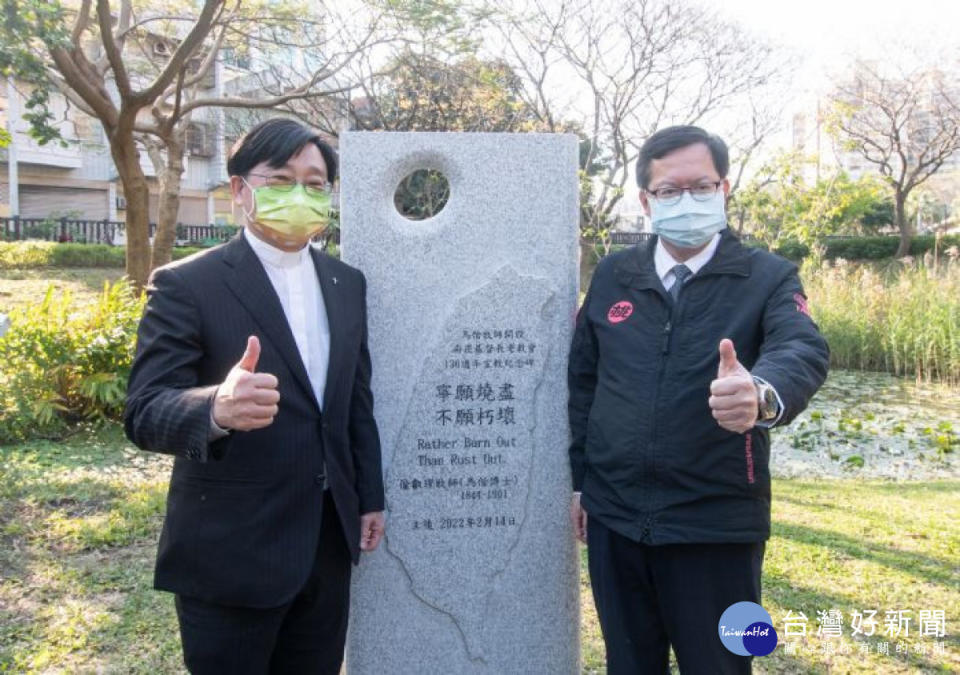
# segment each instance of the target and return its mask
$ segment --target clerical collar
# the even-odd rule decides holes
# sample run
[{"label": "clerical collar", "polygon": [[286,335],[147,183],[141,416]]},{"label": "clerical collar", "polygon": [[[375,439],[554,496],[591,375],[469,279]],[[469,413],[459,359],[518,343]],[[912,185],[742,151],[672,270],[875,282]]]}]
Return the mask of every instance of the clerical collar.
[{"label": "clerical collar", "polygon": [[290,252],[279,249],[259,238],[245,227],[243,234],[257,256],[264,264],[268,264],[274,267],[287,268],[293,267],[301,263],[309,254],[309,243],[297,251]]}]

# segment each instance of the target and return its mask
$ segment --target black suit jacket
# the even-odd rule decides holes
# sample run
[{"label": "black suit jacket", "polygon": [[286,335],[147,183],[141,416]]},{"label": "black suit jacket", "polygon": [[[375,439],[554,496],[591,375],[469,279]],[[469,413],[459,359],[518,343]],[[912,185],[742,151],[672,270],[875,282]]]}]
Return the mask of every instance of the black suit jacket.
[{"label": "black suit jacket", "polygon": [[[319,408],[282,307],[259,259],[242,235],[228,243],[155,270],[148,285],[148,301],[138,331],[137,351],[129,381],[125,421],[126,436],[141,449],[175,455],[155,573],[155,587],[221,604],[268,608],[287,602],[305,582],[315,557],[320,531],[324,481],[329,485],[354,563],[359,559],[360,514],[384,509],[379,436],[373,414],[366,318],[365,279],[359,271],[316,250],[311,250],[329,319],[331,351],[322,412]],[[279,412],[270,426],[208,442],[212,401],[216,388],[242,356],[249,334],[259,337],[262,349],[256,371],[272,373],[279,379]]]}]

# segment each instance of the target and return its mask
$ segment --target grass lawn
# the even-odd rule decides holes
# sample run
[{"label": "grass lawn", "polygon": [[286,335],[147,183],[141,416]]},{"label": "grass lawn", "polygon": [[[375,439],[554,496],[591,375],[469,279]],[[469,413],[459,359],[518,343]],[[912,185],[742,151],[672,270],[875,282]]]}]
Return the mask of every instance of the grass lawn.
[{"label": "grass lawn", "polygon": [[0,269],[0,312],[9,313],[11,309],[35,302],[40,302],[51,284],[59,291],[69,290],[80,305],[94,301],[103,289],[103,281],[115,282],[126,273],[121,269],[94,267],[76,267],[78,268]]},{"label": "grass lawn", "polygon": [[[774,480],[773,533],[767,544],[763,580],[763,605],[771,614],[780,644],[771,656],[754,659],[754,673],[877,673],[960,672],[960,639],[957,634],[960,598],[960,482],[902,483],[848,480],[818,481]],[[604,652],[586,574],[586,550],[582,549],[581,605],[583,616],[581,630],[585,673],[604,673]],[[919,611],[944,610],[945,637],[918,636]],[[818,637],[818,612],[842,612],[842,638]],[[855,610],[869,617],[865,610],[876,610],[874,636],[851,638],[851,613]],[[909,633],[896,637],[886,636],[886,611],[905,610]],[[803,622],[792,619],[802,613],[807,619],[805,636],[785,634],[784,619],[790,611],[791,633],[798,633]],[[886,642],[889,654],[879,652]],[[860,625],[868,633],[867,622]]]},{"label": "grass lawn", "polygon": [[169,459],[133,451],[116,425],[97,432],[81,432],[64,442],[37,441],[0,449],[0,672],[176,672],[180,666],[176,623],[169,597],[151,590],[152,561],[163,510]]},{"label": "grass lawn", "polygon": [[96,299],[102,290],[104,281],[108,280],[112,282],[119,280],[125,273],[123,269],[111,268],[40,268],[36,269],[0,269],[0,312],[7,313],[13,308],[41,301],[51,283],[58,291],[68,290],[80,304],[85,304]]},{"label": "grass lawn", "polygon": [[[169,458],[134,451],[116,426],[81,432],[62,442],[37,441],[0,449],[0,671],[163,673],[181,672],[177,627],[170,597],[151,590],[153,556],[162,515]],[[782,639],[774,655],[755,660],[755,671],[775,673],[916,672],[957,672],[960,668],[958,568],[960,564],[960,482],[898,483],[850,481],[780,481],[774,484],[774,534],[767,548],[763,600]],[[877,609],[878,633],[883,633],[886,610],[910,610],[910,635],[900,640],[908,652],[898,654],[896,638],[851,639],[850,612]],[[581,578],[584,673],[604,673],[603,648],[584,567]],[[944,610],[946,638],[918,637],[917,622],[920,610]],[[843,639],[816,637],[818,612],[833,609],[843,613]],[[808,617],[807,636],[784,638],[783,619],[788,611]],[[888,641],[891,655],[877,654],[877,644]],[[945,654],[933,654],[936,643],[945,644]],[[871,648],[867,656],[859,651],[864,643]],[[783,642],[794,645],[788,654]]]},{"label": "grass lawn", "polygon": [[[163,673],[182,672],[177,626],[170,596],[151,590],[153,560],[164,504],[170,459],[133,450],[115,425],[103,429],[81,431],[63,442],[37,441],[0,449],[0,672],[70,672]],[[780,480],[774,481],[773,535],[767,546],[763,583],[764,603],[781,638],[773,655],[755,660],[755,673],[871,673],[960,672],[960,480],[898,483],[849,479],[816,481]],[[0,270],[0,313],[42,298],[49,283],[68,290],[82,303],[96,299],[105,279],[120,279],[123,269]],[[582,656],[585,673],[604,673],[604,649],[586,573],[586,551],[581,549]],[[946,637],[918,636],[920,611],[943,610]],[[851,613],[876,610],[876,636],[851,638]],[[842,638],[817,637],[818,612],[842,612]],[[886,612],[907,611],[909,636],[884,636]],[[784,617],[806,615],[806,636],[785,635]],[[885,642],[890,654],[879,653]]]}]

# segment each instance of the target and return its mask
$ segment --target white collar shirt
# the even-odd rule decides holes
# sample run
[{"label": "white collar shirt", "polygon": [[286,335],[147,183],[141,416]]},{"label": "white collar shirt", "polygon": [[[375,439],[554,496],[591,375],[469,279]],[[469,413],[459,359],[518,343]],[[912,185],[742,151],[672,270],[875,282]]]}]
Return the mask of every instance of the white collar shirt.
[{"label": "white collar shirt", "polygon": [[261,240],[244,228],[243,234],[262,264],[279,299],[318,404],[323,409],[326,379],[329,366],[330,350],[330,331],[328,318],[315,266],[310,251],[310,243],[294,253],[283,251]]},{"label": "white collar shirt", "polygon": [[711,260],[717,249],[721,237],[721,233],[716,233],[704,249],[689,259],[682,263],[674,259],[664,246],[660,237],[657,241],[654,254],[654,260],[656,271],[665,289],[669,291],[675,282],[674,267],[679,264],[683,264],[691,271],[691,276],[696,275],[698,271]]}]

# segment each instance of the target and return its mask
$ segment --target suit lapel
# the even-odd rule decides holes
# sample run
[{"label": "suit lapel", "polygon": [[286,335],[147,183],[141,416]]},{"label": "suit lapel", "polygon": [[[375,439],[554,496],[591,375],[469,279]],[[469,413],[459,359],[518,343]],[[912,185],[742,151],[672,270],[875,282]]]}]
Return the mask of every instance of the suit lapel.
[{"label": "suit lapel", "polygon": [[328,407],[326,403],[334,397],[333,385],[336,381],[337,369],[343,359],[339,357],[339,351],[344,345],[343,336],[340,331],[344,323],[342,319],[343,305],[342,291],[343,281],[339,279],[332,273],[331,266],[323,253],[311,246],[310,250],[319,281],[328,321],[330,339],[327,374],[324,392],[324,408]]},{"label": "suit lapel", "polygon": [[259,259],[240,232],[227,246],[223,261],[231,268],[226,277],[227,285],[254,318],[263,333],[280,354],[308,398],[317,405],[315,396],[293,335],[279,299],[269,278]]}]

